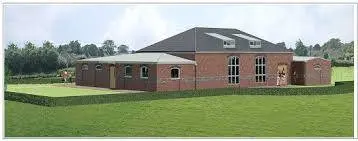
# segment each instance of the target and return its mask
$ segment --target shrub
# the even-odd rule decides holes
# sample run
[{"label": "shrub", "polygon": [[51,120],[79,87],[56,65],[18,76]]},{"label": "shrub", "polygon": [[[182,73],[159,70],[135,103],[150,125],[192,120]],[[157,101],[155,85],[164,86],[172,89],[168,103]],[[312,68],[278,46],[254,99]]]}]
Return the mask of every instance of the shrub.
[{"label": "shrub", "polygon": [[55,73],[46,74],[44,73],[38,73],[36,74],[32,74],[22,75],[18,75],[12,76],[9,78],[14,79],[20,79],[35,78],[44,78],[55,77],[58,75]]},{"label": "shrub", "polygon": [[62,83],[63,81],[61,77],[52,77],[44,78],[38,77],[40,78],[27,78],[15,79],[11,79],[9,80],[9,84],[47,84],[58,83]]},{"label": "shrub", "polygon": [[352,61],[344,60],[332,60],[332,66],[339,67],[345,67],[354,66],[354,63]]}]

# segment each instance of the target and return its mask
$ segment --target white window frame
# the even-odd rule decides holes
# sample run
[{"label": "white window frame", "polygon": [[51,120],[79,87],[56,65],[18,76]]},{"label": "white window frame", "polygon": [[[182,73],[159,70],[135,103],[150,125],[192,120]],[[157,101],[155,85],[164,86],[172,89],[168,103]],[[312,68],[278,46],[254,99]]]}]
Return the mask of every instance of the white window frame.
[{"label": "white window frame", "polygon": [[[250,48],[261,48],[261,41],[249,40],[249,44]],[[253,45],[250,44],[253,43]]]},{"label": "white window frame", "polygon": [[[267,60],[265,56],[259,56],[255,57],[255,82],[259,83],[263,83],[267,81],[266,71],[267,73],[266,68]],[[261,77],[261,82],[259,78]],[[261,63],[260,65],[260,61],[261,59]],[[257,68],[259,69],[257,72]],[[260,72],[261,69],[261,74]]]},{"label": "white window frame", "polygon": [[[103,70],[103,64],[98,64],[95,66],[95,70],[98,71]],[[101,66],[101,68],[99,69],[96,67]]]},{"label": "white window frame", "polygon": [[[81,66],[81,70],[88,70],[88,64],[84,64]],[[85,66],[87,67],[84,67]]]},{"label": "white window frame", "polygon": [[[228,83],[231,84],[239,84],[240,82],[240,61],[239,57],[235,56],[230,56],[228,59],[229,63],[228,61]],[[234,60],[234,63],[232,63],[233,61],[231,60]],[[234,72],[231,71],[234,69]],[[237,69],[238,67],[238,71]]]},{"label": "white window frame", "polygon": [[235,40],[223,40],[223,47],[226,48],[235,48]]},{"label": "white window frame", "polygon": [[[180,79],[180,68],[176,67],[174,67],[170,69],[170,77],[173,81],[174,80]],[[172,71],[173,69],[177,69],[178,71],[178,77],[177,78],[173,78],[172,75]]]},{"label": "white window frame", "polygon": [[[132,66],[128,65],[124,67],[124,77],[128,78],[132,78],[133,72]],[[131,75],[127,75],[127,68],[130,68],[131,70]]]},{"label": "white window frame", "polygon": [[[140,78],[143,79],[148,79],[149,75],[149,68],[146,66],[141,66],[140,69]],[[144,68],[148,69],[147,70],[148,75],[147,73],[148,76],[147,77],[143,77],[143,73],[142,69]]]}]

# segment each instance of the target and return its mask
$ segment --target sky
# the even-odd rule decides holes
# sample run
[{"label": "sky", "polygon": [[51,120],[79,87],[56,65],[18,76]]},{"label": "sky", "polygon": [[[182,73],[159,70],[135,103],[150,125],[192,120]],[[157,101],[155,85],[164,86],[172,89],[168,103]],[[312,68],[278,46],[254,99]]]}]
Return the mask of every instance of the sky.
[{"label": "sky", "polygon": [[312,5],[304,4],[295,5],[273,4],[238,4],[234,5],[222,4],[158,4],[88,4],[7,4],[4,6],[3,29],[3,45],[6,46],[11,42],[16,44],[21,48],[28,40],[39,46],[46,40],[53,42],[55,45],[66,44],[73,40],[78,40],[82,45],[91,44],[101,45],[103,41],[109,39],[114,40],[117,45],[128,45],[131,50],[137,50],[194,27],[235,28],[264,39],[274,43],[285,42],[287,47],[295,48],[295,43],[299,38],[306,45],[313,45],[317,43],[321,45],[332,38],[339,38],[344,42],[348,42],[353,41],[354,35],[354,9],[353,5],[345,4],[316,4]]}]

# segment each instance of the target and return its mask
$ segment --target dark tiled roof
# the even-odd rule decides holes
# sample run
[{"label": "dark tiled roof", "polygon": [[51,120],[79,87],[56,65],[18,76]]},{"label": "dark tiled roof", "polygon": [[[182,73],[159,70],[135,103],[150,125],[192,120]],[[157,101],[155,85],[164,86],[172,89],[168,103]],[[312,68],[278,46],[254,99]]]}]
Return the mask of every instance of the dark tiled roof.
[{"label": "dark tiled roof", "polygon": [[[290,52],[288,49],[265,40],[244,32],[236,29],[226,28],[210,28],[196,27],[183,32],[173,36],[149,46],[142,49],[138,50],[138,52]],[[222,40],[211,36],[205,33],[216,33],[230,38],[235,39],[235,48],[224,48]],[[233,35],[234,34],[240,34],[244,35],[261,40],[261,48],[249,48],[249,40]]]}]

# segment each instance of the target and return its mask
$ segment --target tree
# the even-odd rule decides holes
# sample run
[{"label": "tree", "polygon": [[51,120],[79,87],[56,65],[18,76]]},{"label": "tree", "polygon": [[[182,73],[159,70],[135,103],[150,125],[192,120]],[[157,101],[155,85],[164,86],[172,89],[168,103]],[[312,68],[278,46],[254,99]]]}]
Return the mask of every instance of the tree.
[{"label": "tree", "polygon": [[328,59],[329,57],[328,53],[325,53],[324,55],[324,59]]},{"label": "tree", "polygon": [[68,53],[72,52],[72,50],[68,44],[63,44],[65,45],[59,45],[58,49],[57,50],[59,53],[64,52],[68,52]]},{"label": "tree", "polygon": [[103,56],[105,56],[114,55],[115,53],[114,49],[116,48],[116,47],[113,40],[105,40],[103,43],[102,48],[101,46]]},{"label": "tree", "polygon": [[89,45],[85,45],[83,48],[83,52],[86,57],[93,57],[100,56],[100,54],[99,50],[95,44],[91,44]]},{"label": "tree", "polygon": [[82,54],[81,45],[78,41],[78,40],[74,41],[70,41],[70,43],[68,45],[71,50],[70,53],[73,53],[78,55]]},{"label": "tree", "polygon": [[301,40],[298,40],[296,43],[296,50],[295,48],[294,53],[298,56],[307,56],[308,50],[307,52],[307,48],[306,48]]},{"label": "tree", "polygon": [[128,54],[129,52],[129,47],[126,45],[120,45],[118,48],[118,54]]},{"label": "tree", "polygon": [[23,69],[25,63],[21,51],[22,50],[18,48],[16,44],[12,43],[11,42],[6,50],[5,48],[5,66],[7,66],[10,71],[17,74],[18,73],[22,73],[22,69]]},{"label": "tree", "polygon": [[309,56],[312,56],[312,50],[313,46],[311,44],[309,47]]},{"label": "tree", "polygon": [[315,50],[316,51],[321,49],[321,46],[319,44],[315,44],[313,48],[313,50]]},{"label": "tree", "polygon": [[46,49],[50,49],[54,48],[54,47],[53,43],[49,42],[50,41],[46,41],[43,43],[43,47]]},{"label": "tree", "polygon": [[76,54],[65,52],[61,52],[58,56],[58,63],[62,65],[65,65],[66,69],[67,68],[72,65],[73,61],[74,63],[76,58],[75,55]]},{"label": "tree", "polygon": [[329,42],[323,43],[325,44],[321,47],[324,49],[338,49],[342,47],[343,43],[341,43],[340,39],[336,38],[333,38],[328,41]]}]

